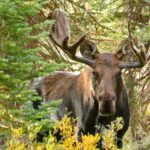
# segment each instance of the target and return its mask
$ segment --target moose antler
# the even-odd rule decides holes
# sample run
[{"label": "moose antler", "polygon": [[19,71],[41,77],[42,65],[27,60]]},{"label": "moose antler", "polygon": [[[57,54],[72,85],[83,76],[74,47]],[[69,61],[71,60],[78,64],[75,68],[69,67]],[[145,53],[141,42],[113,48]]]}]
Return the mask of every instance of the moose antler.
[{"label": "moose antler", "polygon": [[55,9],[52,15],[52,19],[56,20],[55,21],[55,25],[54,23],[52,30],[52,35],[50,35],[50,37],[57,46],[63,50],[64,50],[65,53],[73,60],[86,64],[90,66],[94,63],[94,61],[83,57],[76,56],[76,52],[81,43],[83,42],[86,37],[86,35],[85,34],[78,39],[74,44],[70,45],[69,44],[70,35],[69,34],[69,21],[66,14],[63,10],[59,9]]},{"label": "moose antler", "polygon": [[[139,42],[137,46],[136,46],[134,41],[132,40],[130,40],[129,45],[136,56],[138,60],[138,62],[122,62],[120,66],[122,69],[125,68],[138,68],[142,67],[146,64],[147,60],[147,56],[146,51],[144,44],[140,43]],[[126,51],[122,50],[122,51],[123,54],[121,55],[125,55],[126,53]]]}]

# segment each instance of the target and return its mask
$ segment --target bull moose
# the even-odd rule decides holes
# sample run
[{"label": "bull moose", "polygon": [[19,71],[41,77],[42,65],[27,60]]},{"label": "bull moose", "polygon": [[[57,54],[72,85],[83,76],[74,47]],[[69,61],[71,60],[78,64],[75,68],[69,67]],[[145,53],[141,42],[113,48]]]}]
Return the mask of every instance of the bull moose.
[{"label": "bull moose", "polygon": [[[127,130],[129,125],[129,119],[130,117],[127,92],[121,75],[122,69],[135,68],[142,67],[145,63],[146,59],[145,52],[138,49],[135,45],[134,41],[130,41],[130,46],[132,49],[138,60],[138,62],[124,62],[122,61],[127,52],[123,48],[113,53],[100,53],[94,43],[87,39],[85,34],[72,45],[69,45],[69,22],[64,11],[57,9],[53,12],[52,16],[55,21],[52,31],[51,37],[52,41],[68,55],[70,59],[87,65],[79,74],[75,74],[67,72],[58,72],[43,78],[37,85],[36,88],[39,93],[43,98],[46,101],[58,99],[63,99],[61,104],[56,115],[57,119],[61,119],[65,113],[70,112],[70,117],[78,118],[77,123],[77,129],[76,134],[79,141],[82,141],[81,136],[82,132],[84,134],[90,133],[91,134],[95,134],[97,130],[95,126],[99,124],[106,126],[118,117],[122,117],[124,122],[122,129],[117,132],[116,145],[117,143],[118,148],[122,148],[122,138]],[[82,56],[77,56],[76,52],[79,46]]]}]

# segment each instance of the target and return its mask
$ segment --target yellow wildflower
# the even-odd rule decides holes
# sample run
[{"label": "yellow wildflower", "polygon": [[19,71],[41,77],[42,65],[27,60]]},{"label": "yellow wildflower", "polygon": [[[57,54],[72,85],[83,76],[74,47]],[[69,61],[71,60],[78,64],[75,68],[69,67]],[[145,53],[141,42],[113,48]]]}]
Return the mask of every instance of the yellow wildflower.
[{"label": "yellow wildflower", "polygon": [[22,128],[18,128],[14,129],[16,128],[11,128],[13,137],[14,137],[18,138],[22,136],[23,132],[23,129]]},{"label": "yellow wildflower", "polygon": [[87,135],[83,135],[82,138],[83,142],[82,143],[83,147],[85,150],[89,150],[96,149],[97,143],[98,143],[100,139],[100,135],[99,134],[93,135],[89,134]]}]

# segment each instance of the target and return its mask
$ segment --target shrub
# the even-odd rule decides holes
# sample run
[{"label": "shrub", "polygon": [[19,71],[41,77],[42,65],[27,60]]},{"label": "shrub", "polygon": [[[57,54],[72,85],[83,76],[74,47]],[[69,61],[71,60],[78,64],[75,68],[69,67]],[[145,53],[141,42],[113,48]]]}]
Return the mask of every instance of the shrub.
[{"label": "shrub", "polygon": [[[39,123],[31,123],[25,128],[19,127],[21,128],[11,128],[11,137],[7,142],[7,149],[10,150],[28,150],[32,149],[39,150],[53,150],[57,149],[64,150],[77,150],[84,149],[86,150],[97,149],[97,144],[102,137],[103,141],[103,147],[107,150],[117,150],[117,146],[115,144],[115,138],[116,134],[115,133],[116,129],[120,130],[122,122],[120,118],[115,121],[110,125],[110,129],[104,129],[104,131],[100,134],[92,135],[90,134],[86,135],[82,135],[82,142],[78,142],[75,135],[76,128],[76,124],[77,120],[75,119],[69,118],[66,114],[61,121],[56,121],[55,125],[48,129],[54,128],[54,130],[49,130],[49,136],[44,138],[46,139],[42,142],[38,142],[35,140],[36,136],[36,134],[40,131],[43,126]],[[60,134],[62,137],[60,141],[56,140],[55,134],[58,130],[59,128]]]}]

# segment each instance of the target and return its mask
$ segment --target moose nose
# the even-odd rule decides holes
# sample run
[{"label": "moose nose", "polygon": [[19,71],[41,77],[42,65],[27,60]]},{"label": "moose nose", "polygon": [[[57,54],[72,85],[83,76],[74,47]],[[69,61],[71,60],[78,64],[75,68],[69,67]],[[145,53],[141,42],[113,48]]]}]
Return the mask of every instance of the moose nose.
[{"label": "moose nose", "polygon": [[106,116],[110,115],[113,115],[114,114],[116,110],[116,105],[115,107],[116,101],[116,96],[113,94],[108,94],[110,95],[103,94],[105,95],[102,95],[98,98],[100,99],[99,104],[99,111],[101,115],[108,115]]},{"label": "moose nose", "polygon": [[99,96],[99,100],[102,101],[115,101],[116,99],[116,95],[112,94],[102,94]]}]

